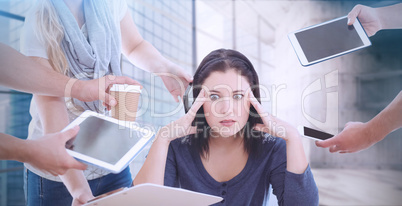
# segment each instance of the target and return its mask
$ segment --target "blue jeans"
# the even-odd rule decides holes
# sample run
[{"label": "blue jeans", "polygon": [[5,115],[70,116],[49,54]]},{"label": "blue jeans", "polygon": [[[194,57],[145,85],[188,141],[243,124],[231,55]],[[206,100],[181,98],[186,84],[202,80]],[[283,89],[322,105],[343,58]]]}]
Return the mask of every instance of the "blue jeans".
[{"label": "blue jeans", "polygon": [[[65,186],[62,182],[57,182],[49,180],[39,176],[27,169],[25,169],[25,176],[24,187],[26,196],[27,206],[70,206],[72,203],[72,197]],[[93,180],[89,180],[88,182],[94,196],[97,196],[122,187],[127,187],[131,186],[132,182],[131,174],[128,166],[125,170],[118,174],[110,174]]]}]

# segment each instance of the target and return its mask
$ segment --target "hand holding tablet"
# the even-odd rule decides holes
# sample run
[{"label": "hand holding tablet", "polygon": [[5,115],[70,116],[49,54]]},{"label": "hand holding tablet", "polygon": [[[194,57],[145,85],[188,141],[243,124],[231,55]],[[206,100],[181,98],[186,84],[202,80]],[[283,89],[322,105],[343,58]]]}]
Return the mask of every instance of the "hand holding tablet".
[{"label": "hand holding tablet", "polygon": [[64,129],[63,131],[68,130],[76,125],[80,125],[80,130],[71,145],[67,148],[67,152],[78,160],[97,166],[113,173],[118,173],[125,169],[128,165],[144,148],[146,144],[150,142],[154,135],[152,131],[136,126],[132,123],[130,123],[128,128],[128,123],[90,111],[85,111]]},{"label": "hand holding tablet", "polygon": [[347,25],[347,16],[339,18],[289,33],[288,37],[298,57],[300,62],[304,66],[308,66],[323,61],[342,55],[367,47],[371,45],[371,43],[368,37],[358,19],[350,26]]}]

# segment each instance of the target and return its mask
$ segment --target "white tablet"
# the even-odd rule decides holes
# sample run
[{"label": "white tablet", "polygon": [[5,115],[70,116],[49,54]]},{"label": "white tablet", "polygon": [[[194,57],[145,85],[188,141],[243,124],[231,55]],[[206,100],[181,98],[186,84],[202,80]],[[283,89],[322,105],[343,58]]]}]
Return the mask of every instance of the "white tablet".
[{"label": "white tablet", "polygon": [[119,189],[97,197],[94,199],[89,201],[85,206],[108,206],[112,205],[125,206],[131,206],[135,205],[144,206],[172,206],[206,206],[214,204],[219,202],[223,200],[222,197],[196,192],[184,189],[145,183],[129,188]]},{"label": "white tablet", "polygon": [[91,164],[113,173],[118,173],[125,169],[132,160],[143,150],[147,143],[149,143],[154,136],[153,132],[130,123],[109,117],[90,111],[85,111],[64,129],[63,131],[70,129],[76,125],[80,125],[80,129],[77,135],[70,144],[67,149],[67,152],[78,160]]},{"label": "white tablet", "polygon": [[303,66],[307,66],[342,55],[370,46],[371,42],[357,18],[352,26],[347,26],[347,16],[339,18],[316,25],[299,30],[288,34],[288,37],[297,55],[300,62]]}]

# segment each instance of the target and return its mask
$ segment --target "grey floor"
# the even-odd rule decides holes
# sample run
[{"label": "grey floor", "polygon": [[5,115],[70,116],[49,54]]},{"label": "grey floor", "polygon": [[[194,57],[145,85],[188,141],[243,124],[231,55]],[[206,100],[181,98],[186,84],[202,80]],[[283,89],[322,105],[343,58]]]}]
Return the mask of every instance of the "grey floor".
[{"label": "grey floor", "polygon": [[325,206],[342,206],[346,205],[351,206],[402,206],[402,171],[388,170],[361,170],[339,169],[313,169],[313,173],[319,190],[320,200],[320,205]]}]

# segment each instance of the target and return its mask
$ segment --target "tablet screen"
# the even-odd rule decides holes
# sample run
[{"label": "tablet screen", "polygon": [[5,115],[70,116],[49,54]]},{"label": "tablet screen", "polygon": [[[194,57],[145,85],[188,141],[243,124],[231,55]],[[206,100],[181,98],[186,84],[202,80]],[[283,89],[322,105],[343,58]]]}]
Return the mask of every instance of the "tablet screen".
[{"label": "tablet screen", "polygon": [[307,59],[310,62],[314,61],[330,56],[353,49],[364,45],[356,30],[353,25],[348,27],[347,22],[347,18],[342,18],[342,19],[323,25],[299,32],[295,33],[295,35]]},{"label": "tablet screen", "polygon": [[142,138],[141,132],[135,131],[131,132],[129,128],[121,126],[117,124],[92,116],[90,116],[83,121],[80,125],[80,129],[77,135],[72,144],[72,148],[68,148],[74,151],[114,165]]}]

